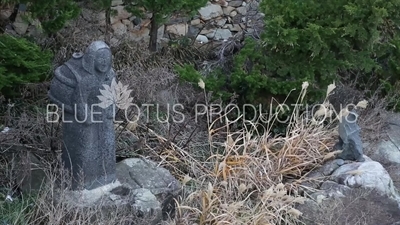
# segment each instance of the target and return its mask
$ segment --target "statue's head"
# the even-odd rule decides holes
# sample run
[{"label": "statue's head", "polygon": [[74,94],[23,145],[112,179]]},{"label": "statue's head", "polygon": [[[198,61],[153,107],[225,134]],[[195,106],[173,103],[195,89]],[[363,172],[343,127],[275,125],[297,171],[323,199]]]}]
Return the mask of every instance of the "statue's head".
[{"label": "statue's head", "polygon": [[96,41],[89,45],[90,46],[86,49],[86,53],[83,57],[83,66],[85,70],[92,74],[96,73],[97,72],[101,73],[105,73],[109,72],[112,66],[112,55],[111,51],[109,47],[105,42],[101,41]]}]

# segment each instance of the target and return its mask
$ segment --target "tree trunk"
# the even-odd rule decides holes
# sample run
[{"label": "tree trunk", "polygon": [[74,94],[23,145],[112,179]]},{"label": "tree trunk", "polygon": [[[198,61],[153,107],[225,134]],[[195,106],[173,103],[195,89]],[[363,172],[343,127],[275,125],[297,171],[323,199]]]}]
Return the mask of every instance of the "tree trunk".
[{"label": "tree trunk", "polygon": [[105,12],[106,20],[105,37],[105,43],[110,46],[110,38],[111,34],[110,36],[111,20],[111,11],[110,7],[108,7]]},{"label": "tree trunk", "polygon": [[158,24],[156,20],[153,15],[151,22],[151,26],[149,36],[150,34],[149,49],[152,52],[156,52],[157,50],[157,44],[158,28]]}]

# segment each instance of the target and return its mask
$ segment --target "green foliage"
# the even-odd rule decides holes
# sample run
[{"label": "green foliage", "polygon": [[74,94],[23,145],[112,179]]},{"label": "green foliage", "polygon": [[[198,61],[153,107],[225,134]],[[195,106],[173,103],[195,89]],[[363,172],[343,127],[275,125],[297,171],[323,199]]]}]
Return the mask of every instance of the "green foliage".
[{"label": "green foliage", "polygon": [[76,2],[72,0],[23,0],[19,1],[15,1],[15,3],[23,3],[27,5],[27,11],[30,12],[32,18],[36,18],[40,20],[43,30],[49,34],[53,34],[63,28],[68,21],[78,17],[80,13],[80,9]]},{"label": "green foliage", "polygon": [[0,44],[2,51],[0,51],[0,92],[7,96],[14,95],[17,87],[23,84],[35,82],[39,82],[45,80],[51,69],[52,63],[52,53],[46,50],[42,50],[39,46],[23,38],[16,38],[10,35],[2,34],[4,35],[0,35]]},{"label": "green foliage", "polygon": [[[365,81],[373,76],[392,84],[399,79],[400,71],[400,41],[398,28],[400,16],[400,11],[397,10],[400,5],[400,0],[379,1],[365,0],[330,0],[322,2],[315,0],[270,0],[261,2],[260,9],[265,15],[265,30],[258,41],[251,38],[246,38],[244,47],[234,57],[231,71],[217,75],[219,82],[222,78],[228,82],[224,85],[216,87],[215,92],[225,92],[236,93],[242,102],[258,104],[262,98],[272,96],[285,96],[290,93],[289,101],[293,102],[298,96],[302,82],[309,81],[311,88],[307,95],[307,101],[318,101],[324,97],[326,87],[340,77],[346,77],[353,79],[351,74],[362,74]],[[184,80],[189,75],[181,75]]]},{"label": "green foliage", "polygon": [[126,5],[126,9],[136,15],[142,16],[143,11],[139,9],[143,8],[148,11],[153,13],[153,17],[157,22],[158,24],[162,24],[170,15],[177,12],[190,14],[196,12],[194,11],[206,5],[207,0],[161,0],[157,1],[151,0],[123,0]]},{"label": "green foliage", "polygon": [[[261,10],[265,13],[266,29],[262,36],[263,48],[267,56],[264,64],[276,81],[269,86],[286,87],[279,90],[287,91],[286,79],[299,81],[307,80],[316,87],[324,89],[331,81],[335,80],[338,73],[343,75],[353,72],[359,72],[368,76],[375,74],[385,76],[380,61],[398,61],[398,32],[394,25],[399,23],[400,15],[396,8],[400,6],[400,0],[381,1],[361,0],[345,0],[322,2],[311,0],[302,1],[286,0],[282,1],[273,0],[271,1],[263,1],[260,6]],[[295,87],[291,83],[287,86]],[[270,88],[271,93],[276,91]]]},{"label": "green foliage", "polygon": [[231,94],[229,91],[224,90],[224,86],[226,85],[227,81],[221,76],[219,75],[223,74],[218,70],[215,71],[208,76],[204,77],[197,71],[196,70],[193,65],[192,65],[186,64],[188,65],[180,66],[176,66],[175,70],[178,74],[181,80],[187,82],[192,83],[197,85],[201,78],[205,84],[205,90],[213,92],[214,98],[220,98],[227,101],[230,98]]}]

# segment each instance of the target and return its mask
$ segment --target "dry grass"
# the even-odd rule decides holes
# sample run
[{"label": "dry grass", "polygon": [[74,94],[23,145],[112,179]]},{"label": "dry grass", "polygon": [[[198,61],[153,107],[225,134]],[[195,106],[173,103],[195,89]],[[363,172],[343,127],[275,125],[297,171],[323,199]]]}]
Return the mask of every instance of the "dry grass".
[{"label": "dry grass", "polygon": [[[255,127],[259,122],[255,122],[243,130],[230,132],[232,122],[221,125],[207,116],[208,132],[203,134],[206,140],[199,142],[193,140],[190,144],[185,144],[159,134],[159,130],[152,130],[147,127],[147,131],[158,141],[157,150],[145,143],[149,150],[144,153],[158,161],[172,172],[184,185],[184,194],[181,199],[177,199],[177,215],[164,223],[172,224],[301,224],[299,217],[302,213],[294,208],[296,204],[300,203],[305,199],[297,194],[298,183],[286,183],[287,178],[294,178],[299,179],[308,171],[318,166],[325,160],[328,152],[334,141],[333,132],[320,125],[313,124],[297,115],[295,109],[286,137],[269,137],[270,129],[276,121],[277,114],[273,115],[271,124],[265,124],[265,134],[257,134]],[[25,224],[64,224],[72,218],[73,224],[86,224],[99,209],[91,209],[83,212],[69,207],[64,204],[48,204],[50,200],[55,198],[53,187],[47,187],[42,189],[35,201],[36,206],[29,210],[28,217],[30,222]],[[121,217],[113,217],[121,220],[115,221],[99,216],[103,224],[123,224]],[[51,180],[60,172],[54,171],[46,176]]]},{"label": "dry grass", "polygon": [[[177,218],[173,218],[166,224],[301,224],[299,217],[301,213],[293,207],[305,199],[297,194],[297,183],[285,183],[286,178],[300,178],[308,171],[320,165],[325,160],[330,147],[334,144],[333,132],[320,125],[313,125],[303,120],[294,113],[291,117],[292,121],[286,137],[269,137],[269,130],[273,124],[266,125],[265,134],[260,135],[256,133],[254,126],[248,130],[229,132],[230,123],[222,127],[215,127],[215,121],[210,121],[208,132],[209,146],[203,146],[202,150],[198,148],[190,149],[183,149],[171,142],[167,147],[169,155],[160,156],[163,160],[163,165],[180,178],[185,187],[186,194],[178,202]],[[181,164],[190,169],[189,173],[185,173],[177,168],[176,164]],[[202,151],[202,158],[195,158],[195,151]],[[224,142],[219,141],[221,134],[225,135]],[[168,141],[157,135],[162,143]]]},{"label": "dry grass", "polygon": [[[247,122],[242,130],[233,129],[239,122],[227,122],[225,114],[217,118],[204,115],[199,123],[194,122],[193,110],[184,111],[187,122],[178,124],[171,122],[150,124],[157,120],[153,118],[150,122],[126,123],[117,125],[118,151],[127,150],[155,160],[168,169],[184,186],[184,194],[176,200],[177,208],[176,216],[164,222],[166,224],[196,224],[201,225],[216,224],[253,225],[302,224],[301,212],[295,209],[296,205],[303,202],[304,198],[298,194],[298,188],[305,174],[323,163],[330,156],[329,151],[336,139],[334,126],[315,124],[305,120],[306,115],[297,115],[300,109],[296,108],[290,118],[290,123],[285,137],[270,137],[272,126],[277,123],[277,114],[272,115],[272,121],[266,124],[260,121]],[[160,104],[162,114],[167,111],[169,105],[180,103],[190,110],[197,103],[211,105],[209,93],[203,93],[190,85],[180,83],[177,76],[172,70],[176,64],[182,64],[190,57],[199,57],[204,53],[199,50],[193,51],[189,48],[183,51],[178,47],[165,49],[158,55],[149,53],[145,46],[125,42],[113,48],[114,64],[119,80],[133,90],[132,96],[136,104],[147,103]],[[4,153],[1,159],[0,177],[1,185],[11,189],[20,181],[14,179],[15,159],[11,153],[31,152],[44,156],[44,161],[50,162],[45,167],[48,179],[54,182],[62,173],[54,164],[60,149],[59,123],[45,123],[45,103],[47,99],[43,97],[40,102],[34,102],[34,110],[10,105],[5,109],[6,115],[1,118],[0,122],[12,128],[7,134],[0,133],[0,150]],[[98,214],[99,208],[88,209],[84,210],[72,208],[63,201],[66,196],[55,195],[53,182],[49,182],[50,186],[45,186],[35,195],[35,199],[14,210],[19,211],[15,224],[128,224],[134,220],[139,224],[148,224],[132,216],[127,218],[122,210],[114,209],[116,215],[111,217],[104,214]],[[61,34],[56,43],[61,43],[55,58],[55,66],[65,61],[76,51],[80,50],[98,37],[94,35],[88,37],[85,23],[78,20],[71,30]],[[218,64],[226,60],[225,54],[234,50],[239,42],[233,41],[224,44],[218,55]],[[132,141],[133,137],[139,138],[140,152],[136,152],[137,142]],[[302,95],[308,90],[304,86],[297,103],[302,103]],[[61,199],[58,204],[48,204],[55,198]],[[133,110],[127,113],[133,117],[137,112]],[[257,133],[261,126],[264,133]],[[8,203],[0,202],[0,208]]]}]

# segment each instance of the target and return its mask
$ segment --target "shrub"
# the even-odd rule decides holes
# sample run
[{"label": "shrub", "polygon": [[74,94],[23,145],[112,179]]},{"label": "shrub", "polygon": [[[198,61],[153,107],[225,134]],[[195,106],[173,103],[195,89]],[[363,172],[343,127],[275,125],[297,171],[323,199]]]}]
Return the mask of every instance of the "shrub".
[{"label": "shrub", "polygon": [[[400,13],[397,9],[400,5],[400,0],[379,1],[361,0],[342,0],[336,1],[330,0],[322,2],[311,0],[300,1],[296,0],[271,0],[260,2],[260,9],[265,15],[265,29],[259,41],[246,37],[244,47],[234,57],[231,72],[216,75],[217,80],[227,80],[223,86],[217,86],[214,92],[228,91],[231,95],[235,93],[242,98],[240,102],[253,103],[259,103],[261,98],[272,96],[285,95],[301,85],[302,81],[308,81],[315,91],[308,93],[308,101],[317,101],[324,97],[325,88],[333,81],[338,79],[339,75],[348,77],[352,74],[362,74],[363,78],[374,76],[382,80],[390,80],[390,84],[399,79],[399,34],[397,26],[400,18]],[[287,99],[293,101],[298,95],[298,90],[291,93],[293,97]]]},{"label": "shrub", "polygon": [[34,0],[36,1],[28,0],[24,0],[20,2],[28,4],[27,10],[31,13],[31,17],[39,19],[43,28],[46,33],[50,34],[54,34],[63,28],[67,22],[73,19],[78,17],[81,11],[77,3],[73,0],[55,0],[51,1],[45,0]]},{"label": "shrub", "polygon": [[2,34],[4,35],[0,35],[0,45],[2,50],[0,52],[0,92],[9,97],[16,94],[17,87],[23,84],[35,82],[39,82],[45,80],[51,69],[52,63],[52,53],[47,50],[43,50],[35,44],[23,38],[16,38],[10,35]]}]

